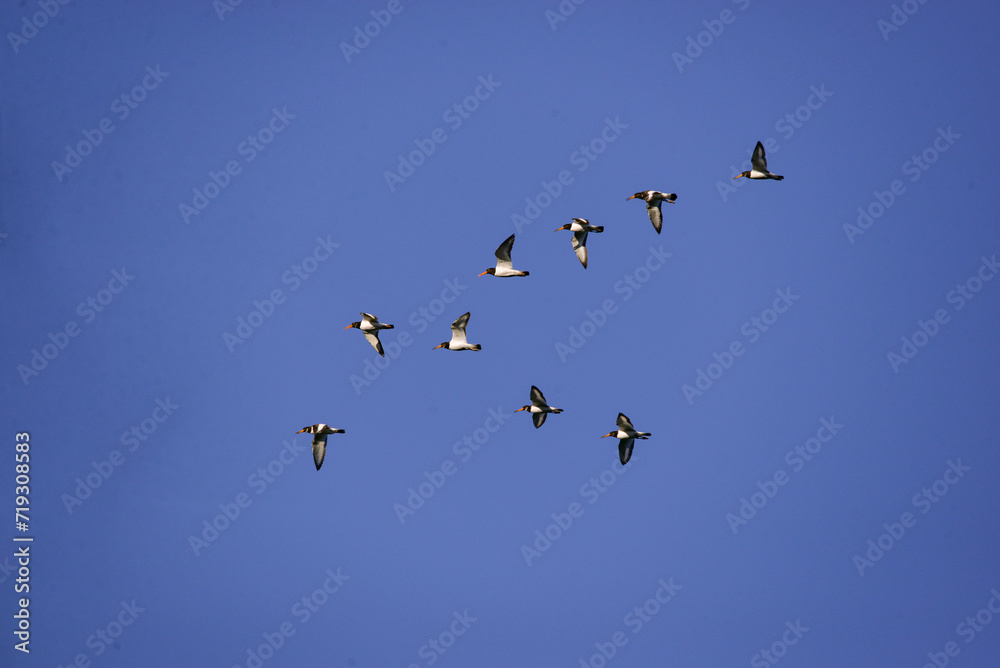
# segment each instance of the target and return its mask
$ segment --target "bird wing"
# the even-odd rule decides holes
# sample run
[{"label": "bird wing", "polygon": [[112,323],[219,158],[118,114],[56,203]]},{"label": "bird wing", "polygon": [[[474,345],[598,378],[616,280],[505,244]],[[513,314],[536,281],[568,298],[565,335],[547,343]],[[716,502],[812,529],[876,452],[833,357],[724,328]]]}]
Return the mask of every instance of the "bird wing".
[{"label": "bird wing", "polygon": [[647,211],[654,228],[658,234],[661,232],[662,222],[661,201],[657,200],[655,203],[651,202],[647,203]]},{"label": "bird wing", "polygon": [[754,150],[751,160],[753,169],[762,172],[768,172],[764,147],[760,141],[758,141]]},{"label": "bird wing", "polygon": [[542,393],[536,386],[532,386],[530,393],[530,399],[533,405],[540,406],[546,406],[547,404],[545,399]]},{"label": "bird wing", "polygon": [[511,252],[515,237],[515,234],[513,234],[500,244],[495,252],[498,262],[505,262],[510,265],[511,261]]},{"label": "bird wing", "polygon": [[451,325],[452,337],[451,343],[467,343],[466,327],[470,317],[470,312],[467,312],[455,320]]},{"label": "bird wing", "polygon": [[585,269],[587,266],[587,260],[588,256],[585,244],[588,235],[588,231],[582,231],[580,232],[574,232],[572,240],[573,247],[577,257],[581,262]]},{"label": "bird wing", "polygon": [[633,426],[629,418],[622,413],[619,413],[617,420],[617,424],[620,429],[624,431],[635,431]]},{"label": "bird wing", "polygon": [[589,220],[581,218],[572,218],[572,220],[583,226],[589,226]]},{"label": "bird wing", "polygon": [[374,325],[378,325],[378,318],[374,315],[362,312],[363,320],[366,323]]},{"label": "bird wing", "polygon": [[539,413],[532,413],[532,417],[534,425],[536,429],[542,426],[546,419],[547,413],[543,412]]},{"label": "bird wing", "polygon": [[632,454],[634,443],[634,438],[628,438],[626,439],[621,439],[619,443],[619,452],[621,464],[624,466],[630,459]]},{"label": "bird wing", "polygon": [[378,336],[378,330],[363,331],[365,337],[368,341],[379,354],[384,358],[384,350]]},{"label": "bird wing", "polygon": [[314,460],[317,470],[319,470],[325,458],[327,441],[327,434],[315,434],[312,445]]}]

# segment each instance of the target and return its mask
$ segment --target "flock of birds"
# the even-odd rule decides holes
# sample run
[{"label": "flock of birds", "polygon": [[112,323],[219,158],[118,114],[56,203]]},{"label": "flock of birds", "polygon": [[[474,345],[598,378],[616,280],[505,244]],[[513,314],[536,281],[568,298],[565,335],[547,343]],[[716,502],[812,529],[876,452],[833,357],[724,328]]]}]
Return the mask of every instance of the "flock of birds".
[{"label": "flock of birds", "polygon": [[[636,431],[627,416],[619,412],[616,423],[618,428],[601,437],[613,437],[619,439],[619,457],[623,467],[630,460],[635,439],[648,439],[651,433]],[[589,232],[602,233],[605,227],[591,225],[587,219],[573,218],[571,222],[554,231],[568,230],[573,232],[572,246],[577,257],[586,270],[587,264],[586,242]],[[496,266],[484,270],[479,276],[489,274],[498,277],[527,277],[529,272],[514,269],[510,256],[516,235],[512,234],[495,250]],[[649,218],[658,235],[662,228],[662,202],[675,203],[677,194],[648,190],[636,193],[626,200],[641,199],[645,202]],[[468,343],[466,329],[471,313],[467,311],[451,324],[452,338],[434,347],[455,351],[481,351],[481,345]],[[361,313],[362,319],[343,328],[358,328],[375,350],[384,358],[384,350],[379,338],[379,330],[393,329],[395,325],[382,323],[373,314]],[[346,431],[320,423],[305,427],[296,433],[308,433],[314,436],[312,446],[315,466],[319,470],[325,458],[328,435]],[[549,413],[558,414],[563,410],[549,406],[540,390],[533,385],[530,391],[530,403],[514,412],[526,411],[531,414],[535,428],[541,427]],[[762,143],[758,141],[751,157],[751,168],[732,178],[783,180],[783,176],[771,173],[767,168],[765,152]]]}]

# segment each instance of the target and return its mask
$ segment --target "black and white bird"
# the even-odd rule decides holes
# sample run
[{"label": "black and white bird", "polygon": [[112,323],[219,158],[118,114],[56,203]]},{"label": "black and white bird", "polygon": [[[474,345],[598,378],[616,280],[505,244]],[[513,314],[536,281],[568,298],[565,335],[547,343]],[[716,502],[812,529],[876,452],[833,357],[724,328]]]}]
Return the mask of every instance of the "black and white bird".
[{"label": "black and white bird", "polygon": [[470,316],[470,312],[467,312],[455,320],[451,326],[452,336],[451,340],[441,343],[433,349],[444,348],[450,350],[470,350],[477,351],[481,350],[481,344],[469,344],[467,341],[466,329]]},{"label": "black and white bird", "polygon": [[602,437],[614,437],[619,439],[619,452],[621,464],[623,465],[627,464],[631,457],[635,439],[647,439],[652,433],[644,432],[639,432],[635,430],[629,418],[622,413],[618,413],[617,422],[618,430],[610,432]]},{"label": "black and white bird", "polygon": [[395,325],[379,323],[377,316],[361,312],[363,317],[362,321],[354,322],[344,328],[345,329],[356,328],[362,331],[365,337],[368,341],[379,354],[384,357],[384,352],[383,347],[379,339],[379,330],[384,329],[392,329]]},{"label": "black and white bird", "polygon": [[534,425],[537,430],[545,421],[548,413],[552,413],[557,414],[563,412],[561,409],[548,406],[546,401],[542,393],[536,386],[532,386],[530,392],[530,399],[532,403],[516,410],[515,412],[526,411],[531,413]]},{"label": "black and white bird", "polygon": [[494,275],[498,277],[525,276],[529,275],[529,271],[521,271],[513,269],[511,258],[511,252],[515,237],[514,233],[496,248],[495,254],[497,261],[495,268],[490,268],[478,275],[481,276],[488,274]]},{"label": "black and white bird", "polygon": [[573,248],[578,258],[585,269],[587,268],[588,254],[587,255],[586,241],[589,232],[600,233],[604,231],[604,226],[592,226],[587,219],[577,218],[573,218],[571,222],[554,231],[570,230],[574,233],[572,241]]},{"label": "black and white bird", "polygon": [[648,215],[657,233],[661,233],[662,223],[662,215],[661,206],[662,202],[674,203],[677,198],[676,194],[649,190],[636,193],[627,200],[638,198],[645,201]]},{"label": "black and white bird", "polygon": [[779,180],[783,180],[783,176],[774,174],[768,171],[766,161],[765,150],[761,142],[758,141],[751,158],[752,169],[744,171],[739,175],[733,178],[733,180],[741,177],[745,177],[755,180],[768,179]]},{"label": "black and white bird", "polygon": [[297,433],[309,433],[314,435],[312,446],[315,465],[317,470],[319,470],[324,460],[326,452],[327,438],[328,434],[341,433],[345,433],[345,430],[341,429],[332,428],[325,424],[315,424],[302,429]]}]

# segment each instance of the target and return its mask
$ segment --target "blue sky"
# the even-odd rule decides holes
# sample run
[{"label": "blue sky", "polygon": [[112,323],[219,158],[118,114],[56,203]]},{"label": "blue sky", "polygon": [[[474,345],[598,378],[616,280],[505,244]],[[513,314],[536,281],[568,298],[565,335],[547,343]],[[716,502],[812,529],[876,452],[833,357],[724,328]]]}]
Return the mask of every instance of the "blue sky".
[{"label": "blue sky", "polygon": [[[687,7],[650,3],[262,3],[66,3],[29,0],[1,9],[0,270],[7,327],[0,328],[4,497],[14,507],[16,434],[30,434],[30,530],[5,530],[30,542],[30,655],[15,649],[15,542],[2,552],[3,665],[90,666],[847,666],[994,665],[1000,658],[997,473],[1000,247],[993,176],[997,144],[997,7],[989,3],[769,4],[744,0]],[[651,435],[622,470],[610,432],[620,411]],[[759,139],[782,182],[733,180]],[[650,189],[678,193],[657,236],[634,192]],[[583,269],[562,226],[575,216],[606,228],[588,238],[589,268]],[[384,360],[349,325],[363,310],[396,327],[382,333]],[[477,277],[512,232],[514,265],[529,278]],[[321,422],[339,428],[317,473],[302,426]],[[522,412],[533,384],[562,412],[536,430]],[[432,350],[466,310],[474,353]]]}]

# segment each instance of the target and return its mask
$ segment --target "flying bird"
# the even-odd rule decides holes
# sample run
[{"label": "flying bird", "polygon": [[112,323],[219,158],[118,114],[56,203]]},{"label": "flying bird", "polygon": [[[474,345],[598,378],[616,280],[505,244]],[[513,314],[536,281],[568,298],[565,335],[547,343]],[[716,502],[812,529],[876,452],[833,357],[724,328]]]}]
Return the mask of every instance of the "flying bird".
[{"label": "flying bird", "polygon": [[469,344],[467,341],[466,329],[470,316],[470,312],[467,312],[455,320],[451,326],[452,336],[451,340],[441,343],[433,349],[444,348],[450,350],[472,350],[477,351],[481,350],[481,344]]},{"label": "flying bird", "polygon": [[515,237],[514,233],[499,246],[495,252],[497,260],[496,267],[487,269],[478,276],[489,274],[499,277],[522,276],[529,276],[529,271],[521,271],[513,269],[511,258],[511,252]]},{"label": "flying bird", "polygon": [[357,328],[363,332],[365,337],[368,341],[379,354],[384,358],[384,352],[383,347],[379,339],[379,330],[384,329],[392,329],[395,325],[379,323],[377,316],[361,312],[363,317],[362,321],[354,322],[343,329]]},{"label": "flying bird", "polygon": [[536,386],[531,386],[530,399],[532,403],[516,410],[515,412],[526,411],[531,413],[534,425],[537,430],[546,420],[547,413],[553,413],[557,414],[563,412],[561,409],[548,406],[546,401],[542,393]]},{"label": "flying bird", "polygon": [[636,198],[642,199],[646,202],[647,212],[656,232],[660,234],[662,226],[662,216],[661,205],[664,200],[669,203],[673,203],[678,198],[676,194],[648,190],[636,193],[631,197],[626,199],[630,200]]},{"label": "flying bird", "polygon": [[621,464],[623,465],[627,464],[631,457],[635,438],[647,440],[651,433],[645,432],[639,432],[635,430],[629,418],[622,413],[618,413],[617,422],[618,430],[610,432],[602,437],[614,437],[619,439],[619,452]]},{"label": "flying bird", "polygon": [[573,222],[565,225],[554,231],[569,230],[574,232],[572,242],[573,248],[578,258],[585,269],[587,268],[588,254],[585,246],[588,234],[590,232],[600,233],[604,231],[604,227],[590,225],[588,220],[580,218],[572,218]]},{"label": "flying bird", "polygon": [[743,171],[740,175],[733,177],[733,180],[742,177],[746,177],[750,179],[757,180],[763,179],[784,180],[783,176],[774,174],[768,171],[766,161],[765,151],[762,143],[758,141],[751,158],[752,170]]},{"label": "flying bird", "polygon": [[325,424],[315,424],[302,429],[297,433],[309,433],[314,435],[312,444],[314,460],[317,470],[319,470],[324,460],[326,452],[327,438],[328,434],[341,433],[345,433],[345,430],[341,429],[332,428]]}]

